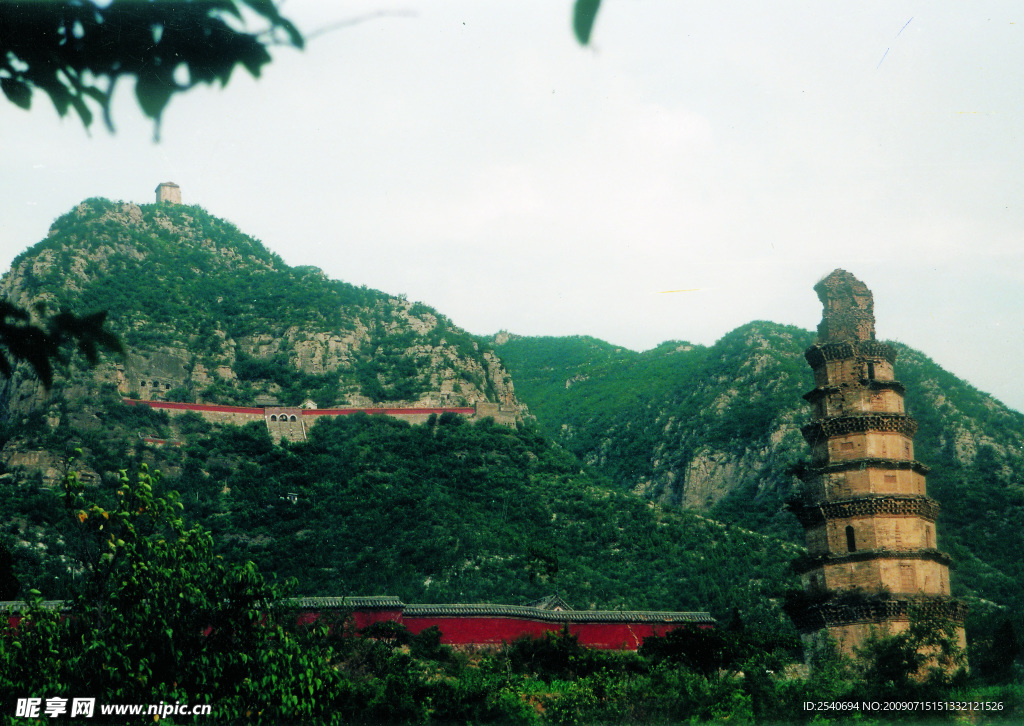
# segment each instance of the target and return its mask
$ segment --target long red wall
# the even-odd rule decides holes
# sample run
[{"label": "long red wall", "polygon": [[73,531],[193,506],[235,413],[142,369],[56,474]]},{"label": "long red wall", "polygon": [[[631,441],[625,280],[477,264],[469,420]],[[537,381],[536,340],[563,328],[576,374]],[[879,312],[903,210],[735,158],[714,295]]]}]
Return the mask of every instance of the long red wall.
[{"label": "long red wall", "polygon": [[[505,617],[404,617],[401,621],[412,633],[417,634],[434,625],[441,631],[443,644],[454,645],[499,645],[524,637],[539,638],[548,633],[560,633],[564,624]],[[712,627],[704,624],[674,623],[618,622],[611,623],[593,622],[568,622],[568,630],[571,635],[576,636],[580,645],[596,649],[617,650],[636,650],[646,637],[663,636],[668,632],[680,627]]]},{"label": "long red wall", "polygon": [[[710,622],[569,622],[565,623],[503,616],[433,616],[429,617],[403,616],[403,609],[355,609],[347,613],[357,631],[379,622],[395,622],[403,625],[414,635],[434,626],[441,630],[441,643],[456,646],[498,646],[524,637],[541,638],[547,633],[559,633],[567,623],[569,633],[577,638],[580,645],[590,648],[608,650],[637,650],[645,638],[663,635],[678,628],[695,628],[704,629],[714,627]],[[336,614],[333,610],[322,611],[309,610],[298,613],[296,625],[308,626]],[[8,611],[6,621],[10,632],[15,631],[23,616],[21,611]]]},{"label": "long red wall", "polygon": [[[301,415],[309,417],[351,415],[356,413],[377,414],[393,416],[411,416],[450,413],[465,415],[473,415],[476,410],[472,407],[411,407],[407,408],[353,408],[331,409],[302,409]],[[216,405],[144,400],[125,398],[124,403],[131,406],[142,405],[157,409],[192,411],[200,413],[223,413],[264,416],[265,408],[256,408]],[[275,409],[282,407],[275,406],[266,408]]]},{"label": "long red wall", "polygon": [[[441,631],[441,643],[456,646],[498,646],[524,637],[541,638],[547,633],[559,633],[568,625],[568,632],[577,638],[580,645],[591,648],[609,650],[636,650],[646,638],[654,636],[662,637],[667,633],[678,628],[713,628],[712,622],[668,622],[646,621],[641,617],[634,621],[603,622],[599,620],[576,622],[570,617],[563,621],[547,617],[543,620],[526,617],[475,615],[420,616],[405,614],[403,609],[356,609],[349,612],[355,630],[361,630],[374,623],[391,621],[403,625],[413,634],[418,634],[431,627],[436,627]],[[324,611],[310,610],[301,612],[296,619],[298,625],[311,625],[323,619],[328,619],[337,611],[329,609]]]}]

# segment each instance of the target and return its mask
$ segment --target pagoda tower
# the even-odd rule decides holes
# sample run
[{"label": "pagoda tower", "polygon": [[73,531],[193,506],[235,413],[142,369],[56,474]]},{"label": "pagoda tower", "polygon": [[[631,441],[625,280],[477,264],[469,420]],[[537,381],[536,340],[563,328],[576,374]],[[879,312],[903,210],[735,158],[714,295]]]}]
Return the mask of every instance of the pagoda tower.
[{"label": "pagoda tower", "polygon": [[845,270],[835,270],[814,287],[824,307],[817,341],[804,354],[814,373],[815,388],[803,397],[813,406],[812,421],[801,430],[811,449],[811,459],[802,476],[804,492],[790,504],[805,529],[808,555],[796,564],[807,597],[794,618],[808,645],[830,636],[844,653],[852,654],[871,634],[890,635],[907,630],[911,613],[920,612],[954,620],[959,645],[965,645],[963,625],[966,607],[950,597],[949,557],[937,548],[935,524],[940,505],[926,494],[925,477],[929,468],[914,459],[913,439],[918,425],[904,410],[904,386],[894,378],[895,348],[876,341],[872,294],[864,284]]}]

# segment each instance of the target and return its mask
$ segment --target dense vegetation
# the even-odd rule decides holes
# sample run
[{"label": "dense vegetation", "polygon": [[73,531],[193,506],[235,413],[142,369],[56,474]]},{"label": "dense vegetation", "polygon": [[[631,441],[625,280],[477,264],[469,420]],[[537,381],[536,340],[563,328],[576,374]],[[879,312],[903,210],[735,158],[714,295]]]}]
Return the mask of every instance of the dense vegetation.
[{"label": "dense vegetation", "polygon": [[[200,527],[186,525],[179,513],[177,494],[159,495],[159,483],[143,466],[135,479],[122,473],[109,506],[95,502],[73,472],[63,477],[62,512],[77,545],[72,560],[83,572],[65,613],[45,609],[38,591],[29,592],[29,606],[16,626],[0,636],[0,703],[10,715],[17,700],[33,694],[65,698],[87,692],[101,706],[128,703],[211,705],[212,713],[201,720],[234,723],[382,723],[653,724],[686,722],[787,723],[847,721],[851,711],[807,709],[804,704],[844,704],[859,709],[873,702],[983,702],[992,709],[970,713],[973,723],[1014,722],[1024,712],[1024,687],[965,683],[965,673],[933,668],[920,654],[922,646],[935,646],[955,664],[960,657],[934,624],[918,620],[907,634],[868,642],[858,665],[823,655],[810,677],[795,675],[792,663],[800,650],[792,636],[746,627],[738,616],[719,631],[680,630],[645,640],[638,653],[605,653],[584,649],[566,633],[516,641],[490,653],[466,654],[443,646],[435,627],[414,636],[396,623],[379,623],[357,633],[344,618],[300,628],[286,599],[249,565],[233,565],[214,555],[211,537]],[[883,719],[953,722],[960,707],[937,712],[886,710]],[[882,723],[868,717],[854,711],[852,722]],[[123,720],[96,711],[97,722]]]},{"label": "dense vegetation", "polygon": [[[810,416],[801,396],[814,386],[802,353],[815,339],[810,332],[768,323],[752,323],[729,333],[709,348],[669,342],[643,354],[622,350],[592,339],[512,338],[498,348],[516,381],[518,394],[537,417],[539,427],[609,477],[621,489],[643,489],[646,482],[660,482],[646,490],[651,497],[678,502],[682,483],[696,454],[712,452],[722,460],[738,462],[730,491],[706,509],[711,516],[800,544],[804,535],[784,505],[798,483],[793,473],[808,452],[797,430]],[[932,467],[927,491],[943,505],[938,525],[943,548],[953,554],[956,592],[1024,609],[1024,594],[1018,584],[1024,572],[1018,553],[1024,549],[1024,415],[1008,409],[947,372],[920,353],[898,344],[897,377],[907,386],[907,410],[920,424],[915,440],[915,457]]]},{"label": "dense vegetation", "polygon": [[[726,335],[711,348],[672,341],[640,354],[586,338],[511,338],[497,349],[516,381],[517,393],[537,418],[539,427],[624,489],[637,490],[666,503],[700,507],[713,516],[795,542],[802,542],[802,532],[784,505],[797,482],[792,473],[804,450],[799,432],[801,395],[813,386],[801,352],[813,340],[810,333],[796,328],[753,322]],[[720,494],[708,502],[684,502],[684,490],[690,464],[709,455],[741,463]]]},{"label": "dense vegetation", "polygon": [[[167,350],[185,355],[190,373],[198,365],[212,371],[227,365],[235,374],[199,385],[189,380],[175,397],[233,404],[250,404],[257,394],[272,394],[285,405],[297,405],[309,396],[325,407],[357,394],[375,401],[413,401],[438,385],[430,370],[431,353],[449,352],[454,374],[494,395],[480,375],[482,346],[433,309],[373,290],[330,279],[314,267],[290,267],[261,243],[197,206],[155,204],[138,206],[91,198],[55,221],[47,238],[14,259],[12,275],[24,289],[52,304],[80,311],[108,310],[111,329],[135,355]],[[322,370],[312,370],[309,361],[300,361],[299,347],[312,341],[328,352],[327,337],[346,350]]]},{"label": "dense vegetation", "polygon": [[[162,487],[180,491],[186,517],[211,529],[219,552],[232,561],[254,560],[267,575],[298,578],[298,591],[305,595],[392,594],[411,602],[524,602],[557,591],[572,605],[580,608],[706,610],[722,618],[738,608],[752,621],[790,629],[776,604],[786,588],[796,586],[787,563],[801,551],[797,547],[684,512],[669,511],[628,494],[614,492],[605,482],[582,470],[575,458],[528,426],[516,431],[485,422],[474,425],[447,413],[421,427],[365,414],[319,421],[311,430],[309,441],[275,446],[262,425],[214,427],[194,414],[172,419],[144,407],[125,407],[111,394],[104,417],[110,428],[83,434],[63,425],[42,438],[52,450],[84,447],[81,465],[100,472],[116,463],[116,438],[104,440],[122,424],[153,436],[190,442],[185,447],[135,448],[132,467],[147,462],[167,472]],[[57,557],[60,514],[55,505],[45,506],[46,489],[38,479],[9,486],[9,496],[1,502],[9,544],[18,556],[21,580],[55,598],[65,592],[70,574]],[[96,486],[95,496],[110,498],[119,486],[111,473]]]}]

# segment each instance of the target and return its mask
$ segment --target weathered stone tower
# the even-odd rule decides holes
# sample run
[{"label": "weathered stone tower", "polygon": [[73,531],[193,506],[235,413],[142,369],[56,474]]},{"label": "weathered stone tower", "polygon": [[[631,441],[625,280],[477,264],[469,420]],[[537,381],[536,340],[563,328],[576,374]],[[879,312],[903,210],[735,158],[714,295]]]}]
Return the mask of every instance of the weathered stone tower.
[{"label": "weathered stone tower", "polygon": [[157,204],[164,202],[174,204],[181,204],[181,191],[179,186],[172,182],[159,183],[155,190]]},{"label": "weathered stone tower", "polygon": [[817,340],[804,354],[814,373],[815,388],[804,396],[813,406],[812,420],[802,431],[811,448],[811,462],[803,474],[804,492],[792,505],[806,532],[808,555],[798,566],[807,598],[795,620],[809,645],[828,633],[845,653],[851,653],[874,631],[883,636],[907,630],[910,614],[916,610],[954,620],[960,645],[964,645],[964,605],[950,598],[949,556],[937,549],[935,525],[939,504],[926,495],[925,476],[929,468],[914,459],[913,438],[918,425],[904,410],[904,386],[894,378],[895,349],[875,340],[872,294],[865,285],[845,270],[835,270],[814,287],[824,307]]}]

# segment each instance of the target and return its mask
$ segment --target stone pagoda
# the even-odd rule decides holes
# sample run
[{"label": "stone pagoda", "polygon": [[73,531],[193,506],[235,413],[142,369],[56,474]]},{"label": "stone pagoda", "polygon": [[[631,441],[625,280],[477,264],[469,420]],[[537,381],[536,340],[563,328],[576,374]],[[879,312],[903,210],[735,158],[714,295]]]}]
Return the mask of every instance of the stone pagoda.
[{"label": "stone pagoda", "polygon": [[829,635],[845,653],[852,654],[872,632],[882,635],[904,632],[914,611],[953,619],[960,646],[964,646],[964,605],[950,598],[949,556],[937,549],[935,524],[940,505],[926,494],[925,477],[929,468],[914,459],[913,439],[918,425],[904,410],[904,386],[894,378],[895,348],[875,340],[872,294],[864,284],[845,270],[835,270],[814,287],[824,307],[817,341],[804,354],[814,373],[815,388],[803,397],[813,406],[812,421],[801,431],[811,448],[811,460],[801,477],[804,483],[802,495],[790,504],[806,531],[808,555],[796,564],[807,597],[793,615],[809,646]]}]

